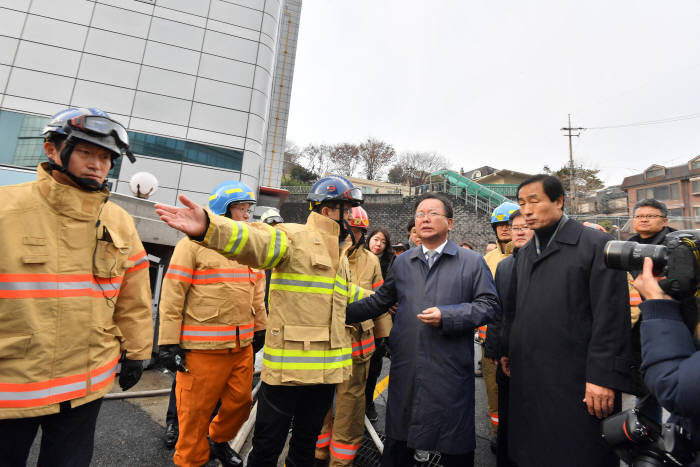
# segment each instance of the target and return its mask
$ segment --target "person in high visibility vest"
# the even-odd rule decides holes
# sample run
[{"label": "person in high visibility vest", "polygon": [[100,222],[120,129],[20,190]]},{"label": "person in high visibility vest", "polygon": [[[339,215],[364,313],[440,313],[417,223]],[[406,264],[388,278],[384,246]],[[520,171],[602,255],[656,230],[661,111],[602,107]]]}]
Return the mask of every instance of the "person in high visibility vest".
[{"label": "person in high visibility vest", "polygon": [[[352,345],[352,376],[336,386],[335,413],[330,410],[326,416],[316,444],[315,465],[327,465],[330,457],[330,466],[351,466],[364,436],[365,387],[367,380],[371,358],[375,350],[375,338],[383,338],[389,335],[392,323],[390,314],[386,313],[376,319],[365,321],[351,325]],[[355,241],[348,254],[351,276],[354,283],[366,289],[377,289],[384,283],[378,258],[364,247],[365,241],[365,233],[369,226],[369,218],[365,210],[360,206],[352,208],[352,216],[349,223]]]},{"label": "person in high visibility vest", "polygon": [[263,358],[260,390],[252,450],[248,459],[248,467],[275,466],[282,451],[293,419],[291,438],[285,463],[287,467],[305,467],[313,464],[315,446],[324,418],[331,406],[335,385],[349,379],[352,368],[352,343],[345,324],[379,316],[372,313],[360,313],[346,316],[346,305],[373,293],[352,283],[346,252],[351,246],[347,221],[353,205],[359,205],[363,200],[362,192],[343,177],[332,175],[318,180],[307,196],[311,212],[305,224],[282,223],[273,227],[263,223],[242,223],[205,211],[182,194],[179,198],[184,207],[180,208],[157,204],[156,211],[168,225],[184,232],[192,239],[248,266],[263,269],[272,269],[268,323]]},{"label": "person in high visibility vest", "polygon": [[152,349],[151,295],[147,255],[132,219],[124,209],[109,200],[106,178],[115,161],[124,154],[134,163],[126,129],[106,113],[96,108],[69,108],[54,115],[43,131],[45,152],[50,161],[38,164],[36,181],[0,188],[0,322],[2,326],[0,341],[0,466],[24,466],[39,426],[42,431],[38,465],[87,467],[92,459],[95,427],[103,396],[110,391],[121,358],[119,384],[124,391],[135,385],[142,375],[144,360],[150,358]]},{"label": "person in high visibility vest", "polygon": [[[265,278],[262,272],[241,264],[216,252],[183,238],[177,244],[164,279],[160,307],[160,356],[167,368],[176,373],[176,397],[180,436],[175,447],[174,463],[180,467],[200,466],[206,463],[210,457],[218,459],[226,467],[243,466],[241,456],[227,444],[247,419],[252,405],[251,391],[253,374],[254,330],[265,327],[266,313],[264,304]],[[209,207],[212,212],[243,223],[249,221],[251,208],[256,202],[252,189],[240,181],[227,181],[216,187],[209,198]],[[217,415],[209,422],[218,401],[222,401]]]}]

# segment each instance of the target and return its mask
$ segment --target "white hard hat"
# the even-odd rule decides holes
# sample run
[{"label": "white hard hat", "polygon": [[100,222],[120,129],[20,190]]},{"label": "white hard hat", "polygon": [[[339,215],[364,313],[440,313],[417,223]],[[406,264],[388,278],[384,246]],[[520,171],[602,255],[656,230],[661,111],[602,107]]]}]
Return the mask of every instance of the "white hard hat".
[{"label": "white hard hat", "polygon": [[278,209],[276,208],[270,208],[264,212],[261,216],[260,221],[269,224],[276,223],[280,223],[284,222],[284,221]]}]

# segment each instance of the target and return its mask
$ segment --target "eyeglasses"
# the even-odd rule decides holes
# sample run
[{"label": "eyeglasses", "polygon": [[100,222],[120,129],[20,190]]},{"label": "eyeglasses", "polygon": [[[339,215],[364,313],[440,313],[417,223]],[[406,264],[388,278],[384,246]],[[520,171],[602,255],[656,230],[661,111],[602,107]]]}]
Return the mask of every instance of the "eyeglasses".
[{"label": "eyeglasses", "polygon": [[661,215],[651,214],[653,215],[636,215],[635,214],[634,219],[640,219],[638,220],[646,219],[665,218],[665,216]]},{"label": "eyeglasses", "polygon": [[427,218],[432,219],[438,216],[448,217],[444,214],[440,213],[434,211],[426,212],[419,211],[415,213],[415,218],[418,219],[423,219],[427,217]]},{"label": "eyeglasses", "polygon": [[525,226],[521,227],[511,227],[511,230],[514,232],[526,232],[530,230],[529,227]]},{"label": "eyeglasses", "polygon": [[232,209],[236,211],[238,211],[242,213],[247,213],[252,215],[254,211],[254,208],[245,208],[241,206],[231,206]]}]

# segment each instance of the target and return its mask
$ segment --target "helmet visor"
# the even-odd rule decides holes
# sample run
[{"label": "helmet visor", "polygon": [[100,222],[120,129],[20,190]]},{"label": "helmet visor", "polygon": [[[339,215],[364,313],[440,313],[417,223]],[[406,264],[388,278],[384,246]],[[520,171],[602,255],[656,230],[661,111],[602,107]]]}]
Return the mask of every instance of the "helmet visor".
[{"label": "helmet visor", "polygon": [[67,121],[66,125],[92,135],[105,136],[114,136],[118,146],[126,149],[129,145],[129,141],[128,134],[125,128],[119,123],[106,117],[100,116],[84,115]]},{"label": "helmet visor", "polygon": [[343,198],[351,202],[359,204],[363,203],[363,195],[361,190],[357,187],[353,187],[343,193]]}]

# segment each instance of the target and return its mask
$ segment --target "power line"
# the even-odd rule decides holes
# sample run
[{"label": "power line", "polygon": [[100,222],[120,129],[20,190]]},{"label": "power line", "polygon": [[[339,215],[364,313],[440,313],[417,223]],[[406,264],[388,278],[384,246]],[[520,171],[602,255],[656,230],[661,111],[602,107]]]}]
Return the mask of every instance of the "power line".
[{"label": "power line", "polygon": [[654,120],[639,122],[623,124],[605,126],[591,127],[583,128],[583,130],[597,130],[610,129],[630,127],[663,124],[671,123],[698,118],[700,118],[700,113],[693,114],[683,115],[680,116],[670,117],[663,119]]}]

